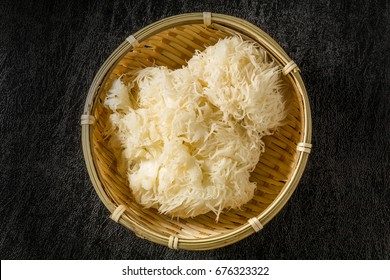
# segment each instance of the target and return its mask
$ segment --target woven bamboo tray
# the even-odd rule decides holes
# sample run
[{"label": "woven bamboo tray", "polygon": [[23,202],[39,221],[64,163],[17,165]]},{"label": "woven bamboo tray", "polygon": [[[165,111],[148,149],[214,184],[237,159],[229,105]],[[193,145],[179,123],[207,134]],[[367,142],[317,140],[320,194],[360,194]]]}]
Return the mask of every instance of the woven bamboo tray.
[{"label": "woven bamboo tray", "polygon": [[[241,19],[226,15],[206,13],[191,13],[170,17],[151,24],[130,36],[110,55],[96,75],[89,90],[81,120],[82,128],[82,143],[85,160],[89,175],[96,191],[103,203],[111,213],[111,218],[131,230],[138,236],[174,249],[201,250],[213,249],[234,243],[262,229],[281,209],[286,203],[295,189],[305,168],[311,148],[311,114],[307,94],[297,66],[277,43],[263,31],[257,27]],[[258,186],[253,199],[239,210],[232,210],[223,212],[216,223],[214,214],[210,213],[187,219],[173,219],[168,216],[159,214],[155,209],[145,209],[133,200],[125,174],[118,172],[116,159],[108,144],[108,140],[105,134],[109,111],[102,105],[111,82],[123,74],[130,79],[137,70],[149,66],[164,65],[174,69],[186,64],[196,50],[201,50],[232,34],[239,34],[244,38],[258,42],[283,69],[284,78],[290,87],[286,99],[288,106],[288,114],[285,124],[274,135],[263,138],[266,148],[251,176],[251,180],[256,182]]]}]

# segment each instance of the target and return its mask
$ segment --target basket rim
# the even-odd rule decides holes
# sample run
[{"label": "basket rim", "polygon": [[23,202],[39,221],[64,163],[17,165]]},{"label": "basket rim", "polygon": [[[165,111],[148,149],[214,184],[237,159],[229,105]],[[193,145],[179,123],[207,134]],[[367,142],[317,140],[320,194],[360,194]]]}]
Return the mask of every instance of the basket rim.
[{"label": "basket rim", "polygon": [[[275,60],[282,68],[292,61],[279,44],[260,28],[243,19],[228,15],[215,13],[186,13],[165,18],[146,26],[127,38],[107,59],[96,74],[88,92],[82,116],[93,116],[96,102],[108,77],[119,61],[127,52],[133,48],[134,42],[140,42],[166,29],[181,25],[206,23],[205,16],[211,17],[211,24],[219,28],[226,28],[239,32],[260,43],[263,48],[272,55]],[[296,165],[291,175],[274,201],[262,212],[256,217],[263,226],[276,216],[288,201],[295,190],[306,166],[309,154],[303,151],[297,151],[299,155]],[[179,239],[177,248],[191,250],[202,250],[213,249],[226,246],[241,240],[256,232],[250,224],[246,223],[228,233],[199,239]],[[93,127],[82,122],[82,145],[84,157],[88,173],[96,192],[103,203],[112,214],[117,207],[108,197],[104,190],[92,151],[93,143]],[[302,131],[300,142],[311,144],[312,128],[311,111],[308,96],[298,68],[296,68],[287,75],[290,79],[300,97],[302,112]],[[162,245],[169,246],[169,238],[153,231],[132,220],[124,214],[118,222],[132,230],[138,236]]]}]

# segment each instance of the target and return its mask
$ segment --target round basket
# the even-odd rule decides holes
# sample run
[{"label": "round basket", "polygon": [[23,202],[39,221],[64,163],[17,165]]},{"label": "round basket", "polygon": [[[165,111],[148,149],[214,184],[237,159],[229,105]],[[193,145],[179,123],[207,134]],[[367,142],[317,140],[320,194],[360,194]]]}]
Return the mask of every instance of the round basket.
[{"label": "round basket", "polygon": [[[81,120],[82,128],[82,143],[85,160],[90,178],[98,195],[111,214],[112,219],[133,231],[137,236],[175,249],[204,250],[222,247],[236,242],[262,229],[284,206],[294,191],[304,170],[311,148],[311,114],[307,94],[297,66],[277,43],[262,30],[244,20],[227,15],[206,13],[191,13],[170,17],[151,24],[130,36],[110,55],[96,75],[89,90]],[[112,81],[125,73],[130,74],[148,66],[163,65],[173,69],[181,67],[190,59],[196,50],[201,50],[232,34],[238,34],[245,39],[255,41],[264,48],[273,59],[281,66],[284,78],[289,87],[286,99],[288,114],[285,123],[274,135],[264,137],[265,149],[256,168],[251,175],[251,180],[257,183],[257,189],[253,199],[238,210],[231,210],[221,213],[217,222],[214,213],[203,214],[194,218],[176,219],[160,214],[154,209],[146,209],[134,201],[125,175],[118,172],[116,159],[108,144],[108,140],[105,134],[109,110],[102,105]]]}]

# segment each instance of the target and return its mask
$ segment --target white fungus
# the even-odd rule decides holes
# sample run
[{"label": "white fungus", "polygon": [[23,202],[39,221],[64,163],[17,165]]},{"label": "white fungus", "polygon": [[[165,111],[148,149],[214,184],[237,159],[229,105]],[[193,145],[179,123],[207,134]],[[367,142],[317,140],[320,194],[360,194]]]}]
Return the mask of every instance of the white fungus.
[{"label": "white fungus", "polygon": [[234,36],[222,40],[202,52],[198,52],[188,61],[188,65],[176,70],[170,70],[165,67],[151,67],[141,70],[133,81],[127,85],[123,84],[120,79],[114,81],[106,96],[105,105],[113,111],[110,117],[113,148],[119,150],[127,172],[128,182],[135,200],[143,206],[156,208],[159,212],[176,217],[192,217],[212,211],[218,216],[223,209],[238,208],[253,198],[256,183],[250,182],[250,173],[255,167],[264,148],[264,144],[261,138],[272,133],[285,117],[285,111],[279,65],[266,59],[266,52],[253,43],[244,41],[240,37]]}]

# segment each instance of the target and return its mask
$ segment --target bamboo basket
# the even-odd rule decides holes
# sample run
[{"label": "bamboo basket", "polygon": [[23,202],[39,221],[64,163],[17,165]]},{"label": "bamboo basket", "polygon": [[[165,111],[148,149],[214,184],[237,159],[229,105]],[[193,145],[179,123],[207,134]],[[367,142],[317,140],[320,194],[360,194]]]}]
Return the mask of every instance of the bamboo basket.
[{"label": "bamboo basket", "polygon": [[[81,116],[83,153],[90,178],[97,193],[104,204],[111,213],[111,218],[134,232],[137,236],[174,249],[205,250],[222,247],[236,242],[262,229],[281,209],[286,203],[295,189],[305,168],[311,148],[311,115],[307,94],[297,66],[274,40],[259,28],[241,19],[230,16],[205,12],[184,14],[167,18],[154,23],[129,36],[108,58],[95,76],[87,96],[83,115]],[[145,209],[134,201],[125,175],[118,172],[115,157],[104,134],[110,112],[102,105],[111,82],[125,73],[133,73],[146,66],[164,65],[174,69],[186,64],[196,50],[201,50],[232,34],[239,34],[244,38],[258,42],[281,67],[286,81],[290,87],[287,95],[288,113],[285,124],[274,135],[263,138],[266,147],[255,170],[251,173],[251,180],[257,183],[257,189],[253,199],[239,210],[224,211],[216,222],[214,213],[210,213],[187,219],[176,219],[160,214],[154,209]]]}]

